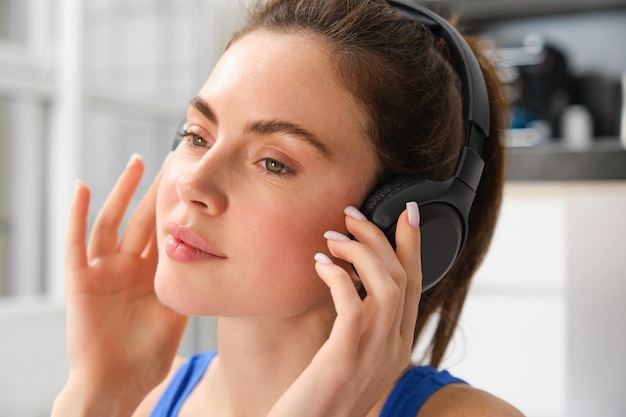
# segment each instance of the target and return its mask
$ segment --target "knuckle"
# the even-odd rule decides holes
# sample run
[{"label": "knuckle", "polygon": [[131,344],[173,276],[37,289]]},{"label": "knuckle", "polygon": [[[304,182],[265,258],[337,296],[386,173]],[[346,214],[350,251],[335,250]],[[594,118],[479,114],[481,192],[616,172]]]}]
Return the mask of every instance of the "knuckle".
[{"label": "knuckle", "polygon": [[384,303],[391,305],[396,305],[399,301],[401,297],[401,292],[400,288],[397,283],[392,280],[388,280],[387,285],[382,286],[379,296]]},{"label": "knuckle", "polygon": [[355,331],[360,332],[364,325],[365,317],[364,309],[363,304],[359,302],[360,303],[354,303],[351,307],[347,308],[342,312],[344,320],[350,324],[350,325]]},{"label": "knuckle", "polygon": [[102,233],[109,231],[113,228],[113,222],[109,217],[103,216],[104,217],[99,217],[93,226],[93,232]]},{"label": "knuckle", "polygon": [[408,280],[408,276],[405,269],[399,264],[394,265],[396,266],[389,272],[395,277],[395,280],[400,288],[405,288],[407,284]]}]

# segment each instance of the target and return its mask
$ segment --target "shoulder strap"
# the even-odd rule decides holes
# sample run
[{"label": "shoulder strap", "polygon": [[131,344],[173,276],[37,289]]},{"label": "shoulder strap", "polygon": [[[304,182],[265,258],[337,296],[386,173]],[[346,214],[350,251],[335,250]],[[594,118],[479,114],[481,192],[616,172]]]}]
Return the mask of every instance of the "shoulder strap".
[{"label": "shoulder strap", "polygon": [[217,352],[205,352],[193,356],[184,364],[181,366],[169,384],[151,413],[149,417],[176,417],[178,414],[184,402],[195,387],[206,371],[210,363],[215,356]]},{"label": "shoulder strap", "polygon": [[380,417],[415,417],[428,398],[438,390],[444,386],[455,383],[466,383],[466,382],[449,374],[447,371],[439,371],[432,367],[428,366],[421,366],[412,368],[406,371],[396,384],[389,396],[381,412]]}]

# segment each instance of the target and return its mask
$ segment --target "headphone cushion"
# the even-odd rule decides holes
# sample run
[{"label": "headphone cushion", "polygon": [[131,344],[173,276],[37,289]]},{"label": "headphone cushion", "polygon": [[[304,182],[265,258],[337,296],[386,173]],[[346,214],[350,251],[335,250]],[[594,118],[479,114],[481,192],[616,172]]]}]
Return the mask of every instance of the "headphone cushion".
[{"label": "headphone cushion", "polygon": [[[384,182],[372,191],[361,206],[361,210],[365,216],[371,219],[372,215],[377,207],[401,191],[411,186],[421,183],[426,182],[426,177],[422,175],[404,175],[400,176],[395,176]],[[417,203],[420,204],[419,200]]]}]

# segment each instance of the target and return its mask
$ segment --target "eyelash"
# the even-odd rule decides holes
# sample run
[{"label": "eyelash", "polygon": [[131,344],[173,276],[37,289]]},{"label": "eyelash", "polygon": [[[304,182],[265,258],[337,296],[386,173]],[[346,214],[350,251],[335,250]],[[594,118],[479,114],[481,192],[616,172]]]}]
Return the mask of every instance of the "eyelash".
[{"label": "eyelash", "polygon": [[[272,176],[282,176],[294,174],[294,171],[290,167],[283,163],[275,159],[266,157],[261,159],[257,162],[265,171],[266,174]],[[210,148],[210,144],[203,138],[199,135],[194,133],[187,130],[182,131],[178,132],[178,136],[184,140],[188,137],[187,145],[194,147],[206,147]],[[280,172],[276,172],[272,171],[268,168],[268,164],[275,164],[280,166]],[[196,139],[202,140],[207,145],[196,145],[195,142]]]}]

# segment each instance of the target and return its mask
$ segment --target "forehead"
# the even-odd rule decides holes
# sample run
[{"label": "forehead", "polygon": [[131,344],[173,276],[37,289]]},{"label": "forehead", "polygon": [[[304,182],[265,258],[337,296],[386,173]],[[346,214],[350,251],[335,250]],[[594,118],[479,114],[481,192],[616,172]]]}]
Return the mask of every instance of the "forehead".
[{"label": "forehead", "polygon": [[228,95],[241,98],[240,105],[251,112],[249,117],[276,118],[316,124],[337,125],[345,133],[357,134],[365,139],[367,117],[363,107],[339,81],[332,59],[331,50],[320,38],[304,33],[279,33],[257,29],[243,36],[230,45],[217,64],[207,82],[201,90],[201,95],[211,103]]},{"label": "forehead", "polygon": [[[277,32],[266,30],[255,30],[239,38],[229,46],[215,68],[219,70],[222,65],[231,73],[247,72],[251,75],[274,77],[275,82],[285,87],[283,81],[290,81],[299,80],[319,83],[337,94],[346,94],[345,90],[339,83],[331,64],[333,57],[326,43],[319,37],[307,33],[285,32]],[[271,79],[266,81],[272,83]]]}]

